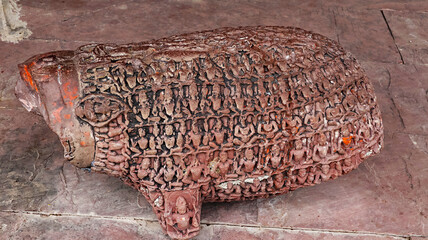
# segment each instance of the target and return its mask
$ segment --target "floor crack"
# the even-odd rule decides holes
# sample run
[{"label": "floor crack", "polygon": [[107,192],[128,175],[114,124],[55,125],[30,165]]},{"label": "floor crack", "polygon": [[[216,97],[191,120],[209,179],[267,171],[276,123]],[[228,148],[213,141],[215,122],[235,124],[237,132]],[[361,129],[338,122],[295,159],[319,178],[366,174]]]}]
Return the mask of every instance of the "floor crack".
[{"label": "floor crack", "polygon": [[332,10],[333,18],[334,22],[336,37],[337,37],[337,41],[340,45],[340,40],[338,32],[337,22],[335,10],[333,8]]},{"label": "floor crack", "polygon": [[400,120],[402,127],[405,128],[405,124],[401,114],[398,108],[397,107],[395,102],[392,96],[390,96],[390,98],[392,102],[393,106],[396,110]]},{"label": "floor crack", "polygon": [[412,189],[414,188],[413,181],[413,177],[409,171],[407,161],[408,159],[409,161],[412,156],[412,153],[408,158],[407,160],[403,158],[403,160],[402,158],[404,164],[406,175],[407,175],[411,190]]},{"label": "floor crack", "polygon": [[384,10],[380,10],[381,13],[386,24],[390,34],[393,40],[394,44],[395,45],[398,52],[399,53],[402,64],[405,64],[403,57],[399,48],[398,49],[398,45],[396,43],[395,38],[388,22],[384,13]]},{"label": "floor crack", "polygon": [[404,120],[401,114],[401,113],[397,107],[397,106],[394,99],[393,98],[390,91],[391,81],[391,75],[388,69],[387,68],[388,80],[387,93],[392,103],[393,107],[397,113],[399,117],[400,121],[401,124],[403,128],[407,128],[405,126]]}]

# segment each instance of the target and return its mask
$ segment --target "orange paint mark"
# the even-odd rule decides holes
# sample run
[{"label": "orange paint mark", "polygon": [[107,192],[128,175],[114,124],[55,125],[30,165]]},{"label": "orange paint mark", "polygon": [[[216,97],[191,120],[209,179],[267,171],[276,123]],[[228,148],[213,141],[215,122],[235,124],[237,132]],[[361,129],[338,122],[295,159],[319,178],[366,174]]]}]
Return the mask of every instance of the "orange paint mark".
[{"label": "orange paint mark", "polygon": [[69,114],[65,114],[64,117],[66,119],[70,119],[71,117],[71,115]]},{"label": "orange paint mark", "polygon": [[80,144],[81,146],[85,146],[87,144],[83,141],[81,141]]},{"label": "orange paint mark", "polygon": [[70,86],[70,82],[66,82],[62,85],[63,93],[63,97],[65,100],[69,100],[67,102],[68,105],[73,106],[73,100],[75,100],[78,96],[78,91],[77,87],[72,87]]},{"label": "orange paint mark", "polygon": [[348,137],[343,137],[342,140],[345,145],[349,145],[354,137],[352,136]]},{"label": "orange paint mark", "polygon": [[[37,92],[38,92],[38,90],[37,86],[33,80],[33,79],[28,69],[28,66],[26,65],[24,65],[24,70],[23,68],[24,72],[23,77],[24,79],[23,80],[29,83],[32,88]],[[30,66],[34,64],[33,62]]]},{"label": "orange paint mark", "polygon": [[53,123],[59,122],[60,123],[62,121],[61,116],[61,111],[62,111],[64,107],[60,107],[58,108],[52,112],[53,118]]}]

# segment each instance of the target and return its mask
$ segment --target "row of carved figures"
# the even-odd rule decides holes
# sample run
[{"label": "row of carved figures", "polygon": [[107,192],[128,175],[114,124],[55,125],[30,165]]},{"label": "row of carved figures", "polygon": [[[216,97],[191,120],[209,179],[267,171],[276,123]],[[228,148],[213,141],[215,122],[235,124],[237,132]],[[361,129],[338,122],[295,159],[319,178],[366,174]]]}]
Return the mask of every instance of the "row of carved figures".
[{"label": "row of carved figures", "polygon": [[[225,201],[251,199],[262,196],[266,197],[270,195],[281,194],[290,190],[294,190],[301,187],[309,186],[333,179],[349,172],[357,167],[363,159],[358,154],[327,164],[318,164],[299,169],[288,168],[284,171],[269,175],[257,175],[244,178],[239,178],[231,180],[215,181],[210,181],[210,177],[200,182],[200,178],[192,180],[198,183],[201,188],[202,194],[206,201]],[[135,182],[132,178],[129,184],[141,190],[145,193],[152,191],[160,191],[145,181],[136,180]],[[162,202],[158,198],[154,207],[160,210],[164,207]]]},{"label": "row of carved figures", "polygon": [[[260,114],[255,117],[251,114],[244,116],[232,118],[232,120],[226,116],[217,118],[213,117],[208,119],[202,118],[184,121],[168,124],[155,124],[142,127],[129,128],[130,142],[131,149],[135,154],[154,155],[162,155],[181,152],[185,149],[190,152],[198,150],[203,151],[203,150],[234,147],[239,148],[262,144],[266,142],[278,141],[291,136],[296,139],[302,138],[300,141],[306,144],[305,138],[311,138],[315,135],[323,145],[329,145],[336,149],[340,149],[340,145],[344,142],[361,142],[365,141],[380,127],[377,119],[372,119],[377,115],[374,113],[367,112],[358,118],[350,119],[346,121],[345,127],[341,127],[336,124],[329,128],[322,129],[310,134],[304,134],[308,129],[307,125],[303,127],[299,127],[292,121],[298,118],[293,116],[290,120],[282,120],[281,116],[272,111],[269,115],[262,115]],[[307,145],[311,148],[316,147],[313,145]]]},{"label": "row of carved figures", "polygon": [[[257,78],[250,80],[239,79],[240,84],[232,85],[223,80],[216,82],[205,84],[196,84],[196,80],[189,80],[187,84],[183,84],[181,89],[173,84],[166,88],[147,89],[146,85],[138,86],[131,91],[133,96],[132,99],[128,99],[128,103],[132,108],[135,104],[134,113],[140,112],[143,119],[150,117],[163,117],[172,116],[173,113],[180,114],[184,112],[195,113],[195,111],[203,111],[213,113],[226,113],[232,109],[235,111],[254,110],[262,111],[265,108],[272,107],[280,104],[286,107],[290,107],[290,102],[301,104],[311,101],[313,96],[323,96],[331,91],[340,77],[319,77],[324,80],[318,83],[316,79],[303,80],[303,76],[296,76],[284,78],[273,74],[266,74],[260,85],[257,81],[261,81]],[[88,94],[97,90],[107,93],[119,94],[122,90],[123,84],[118,84],[121,80],[115,80],[111,68],[108,72],[103,68],[101,75],[97,75],[98,70],[92,70],[94,76],[87,76],[87,79],[95,79],[88,83],[84,91]],[[125,71],[119,75],[128,81],[131,79]],[[307,81],[313,84],[310,86],[305,84]],[[321,93],[317,95],[317,93],[320,89],[324,89]],[[342,79],[340,84],[346,83]],[[153,108],[152,112],[149,111]]]},{"label": "row of carved figures", "polygon": [[[303,143],[303,148],[306,143],[305,137],[299,137],[296,133],[301,132],[295,127],[286,125],[286,121],[283,121],[281,126],[278,126],[276,114],[272,113],[271,118],[264,116],[264,121],[260,122],[254,121],[253,115],[248,115],[240,119],[240,123],[234,123],[227,118],[211,118],[206,121],[200,119],[192,123],[192,120],[180,122],[174,124],[156,125],[152,125],[141,128],[130,128],[128,132],[134,132],[136,135],[130,138],[127,134],[122,137],[122,141],[127,142],[134,153],[148,155],[156,155],[161,152],[172,153],[181,152],[185,148],[191,151],[192,149],[199,150],[215,149],[221,147],[226,148],[234,146],[245,147],[251,145],[275,140],[292,135]],[[335,149],[340,149],[340,145],[344,142],[363,142],[379,128],[369,112],[361,117],[341,128],[337,127],[329,131],[321,132],[317,135],[323,145],[330,145]],[[112,122],[109,127],[96,128],[101,132],[112,134],[123,131],[127,127],[122,123],[123,128],[115,128],[116,123]],[[296,149],[300,145],[298,140],[295,145]],[[313,145],[307,145],[311,148],[317,148]],[[122,115],[117,119],[122,122]],[[306,137],[312,137],[311,134]]]},{"label": "row of carved figures", "polygon": [[[301,46],[296,46],[292,48],[284,48],[279,45],[273,45],[267,47],[265,54],[255,51],[249,51],[243,50],[233,54],[219,52],[219,53],[213,56],[208,56],[203,54],[190,60],[179,62],[171,60],[169,61],[160,60],[149,63],[137,57],[138,55],[132,54],[131,60],[123,59],[123,55],[131,54],[125,51],[120,54],[123,60],[119,61],[115,60],[116,64],[108,64],[104,68],[100,67],[85,69],[86,78],[105,78],[105,72],[110,72],[111,76],[116,78],[117,81],[135,82],[128,84],[132,89],[137,84],[147,85],[147,79],[153,78],[155,82],[159,82],[166,83],[159,80],[173,78],[175,82],[178,79],[183,82],[189,79],[194,79],[197,75],[201,81],[211,80],[215,77],[220,78],[225,77],[231,79],[234,77],[249,77],[260,76],[276,72],[286,72],[290,71],[299,72],[310,69],[305,74],[308,79],[305,83],[315,82],[319,79],[329,79],[333,82],[332,74],[337,73],[343,73],[343,76],[350,74],[352,70],[356,70],[352,61],[343,56],[343,52],[336,53],[332,52],[315,52],[313,56],[306,53]],[[87,49],[83,55],[89,55],[93,59],[98,59],[109,58],[102,46]],[[289,81],[296,86],[302,86],[303,82],[296,78],[295,81]],[[319,62],[324,63],[324,65],[314,69],[314,63]],[[262,60],[267,57],[275,61],[269,61],[263,62]],[[153,52],[157,50],[150,48],[145,52]],[[294,67],[298,67],[302,71],[294,71]]]},{"label": "row of carved figures", "polygon": [[[292,162],[294,157],[300,152],[298,148],[291,150],[289,156],[283,153],[278,145],[273,145],[269,154],[262,150],[254,151],[253,148],[247,148],[243,153],[230,150],[229,153],[225,151],[220,151],[216,157],[210,158],[208,153],[201,153],[188,159],[169,157],[159,159],[155,158],[143,157],[137,160],[138,165],[131,165],[130,174],[132,181],[136,183],[141,181],[146,185],[152,186],[157,185],[161,188],[170,188],[181,187],[188,184],[193,185],[203,184],[214,179],[216,183],[222,182],[228,179],[240,179],[243,181],[254,176],[265,176],[284,171],[290,167],[299,171],[299,175],[304,175],[304,171],[308,166],[321,165],[325,168],[335,162],[337,164],[340,159],[360,159],[362,156],[359,151],[354,151],[353,154],[339,155],[337,154],[334,159],[328,159],[328,161],[308,161],[305,159],[301,159],[305,164]],[[346,169],[350,170],[349,161],[345,160]],[[237,156],[234,158],[235,152]]]},{"label": "row of carved figures", "polygon": [[[110,174],[129,173],[134,181],[147,181],[147,185],[159,185],[163,188],[180,187],[184,184],[190,184],[197,179],[197,183],[206,181],[206,177],[222,179],[250,176],[256,174],[270,174],[276,171],[280,171],[291,165],[295,168],[299,168],[318,163],[326,164],[351,155],[351,151],[357,149],[359,144],[364,147],[370,141],[377,141],[372,139],[360,139],[365,141],[360,143],[354,135],[349,135],[349,130],[345,128],[330,133],[317,135],[318,139],[304,138],[287,143],[283,142],[264,146],[256,145],[237,151],[233,148],[214,151],[201,151],[196,154],[181,154],[177,153],[170,156],[147,156],[136,158],[137,165],[132,164],[128,143],[124,141],[125,135],[123,129],[119,124],[112,122],[107,132],[97,132],[98,139],[95,166],[105,169]],[[346,137],[338,137],[337,146],[327,142],[327,136],[340,135],[346,133]]]},{"label": "row of carved figures", "polygon": [[[345,92],[333,94],[328,98],[303,106],[297,107],[291,110],[284,110],[280,112],[274,111],[270,107],[262,108],[264,111],[248,111],[256,113],[256,117],[253,116],[254,122],[270,120],[269,118],[275,117],[277,124],[283,124],[287,122],[292,122],[294,126],[299,128],[306,125],[314,130],[331,126],[336,126],[345,121],[350,117],[358,117],[356,113],[362,113],[370,110],[369,104],[375,100],[368,97],[368,92],[362,89],[358,91],[352,89]],[[135,115],[136,126],[143,126],[149,119],[149,122],[158,122],[162,119],[158,116],[164,117],[169,114],[173,115],[175,119],[183,118],[183,113],[190,116],[190,112],[180,110],[179,113],[174,113],[174,107],[170,108],[168,104],[159,104],[159,107],[149,105],[145,106],[134,106],[133,111]],[[103,115],[99,119],[107,119],[110,117],[105,114],[111,114],[108,110],[113,102],[106,98],[100,102],[86,101],[82,107],[83,114],[95,117],[91,112]],[[229,111],[229,108],[221,107],[226,110],[220,116],[212,115],[221,118],[233,116],[234,114]],[[249,115],[245,112],[240,115]],[[254,101],[254,99],[249,100]]]},{"label": "row of carved figures", "polygon": [[318,164],[298,169],[290,168],[286,171],[281,172],[267,177],[253,177],[237,181],[227,181],[220,184],[216,184],[213,190],[206,186],[205,188],[207,192],[202,192],[207,197],[207,201],[229,200],[239,200],[256,198],[262,196],[266,197],[270,195],[281,194],[290,190],[294,190],[301,187],[314,185],[337,177],[347,173],[358,166],[362,160],[358,154],[341,160],[326,164]]}]

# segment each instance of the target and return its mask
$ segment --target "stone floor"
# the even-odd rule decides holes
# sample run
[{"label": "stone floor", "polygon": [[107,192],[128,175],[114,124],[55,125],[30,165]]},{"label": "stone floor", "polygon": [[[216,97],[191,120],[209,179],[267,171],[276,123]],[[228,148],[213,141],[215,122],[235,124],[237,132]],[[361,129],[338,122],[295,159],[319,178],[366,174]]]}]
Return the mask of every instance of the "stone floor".
[{"label": "stone floor", "polygon": [[428,1],[370,0],[344,1],[337,0],[307,1],[283,1],[239,0],[229,1],[187,0],[153,1],[115,0],[69,1],[47,0],[21,0],[21,16],[33,35],[17,44],[0,42],[0,239],[166,239],[148,203],[135,191],[114,178],[99,174],[91,174],[64,162],[60,143],[41,118],[26,112],[14,98],[13,89],[18,76],[17,64],[38,53],[63,49],[74,49],[80,45],[92,42],[112,42],[121,43],[141,41],[187,32],[227,26],[254,25],[273,25],[296,26],[320,33],[338,41],[360,61],[374,85],[383,116],[385,131],[385,147],[381,153],[370,158],[351,173],[332,181],[273,198],[245,202],[204,204],[202,215],[202,229],[198,239],[428,239]]}]

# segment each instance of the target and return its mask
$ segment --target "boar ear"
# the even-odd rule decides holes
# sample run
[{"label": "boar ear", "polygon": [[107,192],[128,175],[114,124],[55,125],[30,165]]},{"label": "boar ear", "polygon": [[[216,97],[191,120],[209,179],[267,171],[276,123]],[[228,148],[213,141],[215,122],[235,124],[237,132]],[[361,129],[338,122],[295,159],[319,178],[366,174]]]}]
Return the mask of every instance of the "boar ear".
[{"label": "boar ear", "polygon": [[128,110],[127,105],[119,98],[115,96],[110,95],[98,94],[93,94],[95,95],[90,95],[82,99],[77,105],[75,109],[75,113],[77,117],[93,126],[98,127],[104,126],[117,117],[122,113]]}]

